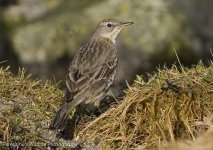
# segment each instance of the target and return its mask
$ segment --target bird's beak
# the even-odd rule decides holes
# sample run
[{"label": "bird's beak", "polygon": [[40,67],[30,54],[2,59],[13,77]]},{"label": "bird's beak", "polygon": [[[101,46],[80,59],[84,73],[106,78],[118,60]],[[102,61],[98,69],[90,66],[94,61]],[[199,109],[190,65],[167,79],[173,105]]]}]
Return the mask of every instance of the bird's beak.
[{"label": "bird's beak", "polygon": [[133,22],[122,22],[121,25],[123,27],[128,26],[133,24]]}]

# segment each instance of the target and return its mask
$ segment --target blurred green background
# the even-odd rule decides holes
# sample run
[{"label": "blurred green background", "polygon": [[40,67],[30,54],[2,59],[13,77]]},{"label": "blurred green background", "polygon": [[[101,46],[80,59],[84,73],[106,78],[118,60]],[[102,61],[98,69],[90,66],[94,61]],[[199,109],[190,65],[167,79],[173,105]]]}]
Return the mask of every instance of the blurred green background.
[{"label": "blurred green background", "polygon": [[16,74],[19,67],[25,67],[29,73],[43,81],[47,80],[55,80],[57,81],[64,80],[68,66],[75,53],[82,45],[86,43],[93,31],[97,23],[103,19],[110,18],[115,18],[126,21],[134,21],[134,25],[126,29],[118,36],[117,47],[119,51],[119,70],[113,87],[120,88],[125,84],[125,80],[130,82],[134,80],[136,74],[143,75],[147,72],[151,73],[156,70],[156,67],[170,66],[177,61],[174,50],[176,50],[182,64],[189,67],[202,59],[205,63],[207,60],[212,58],[211,51],[213,43],[213,1],[211,0],[150,0],[83,0],[79,1],[73,0],[0,0],[0,66],[11,66],[11,70]]}]

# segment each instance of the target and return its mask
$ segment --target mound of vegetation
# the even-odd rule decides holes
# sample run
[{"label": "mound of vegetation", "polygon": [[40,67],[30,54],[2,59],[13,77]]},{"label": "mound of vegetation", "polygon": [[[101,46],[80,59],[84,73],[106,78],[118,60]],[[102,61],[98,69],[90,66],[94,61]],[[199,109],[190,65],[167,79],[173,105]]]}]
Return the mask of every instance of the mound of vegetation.
[{"label": "mound of vegetation", "polygon": [[126,93],[126,97],[119,104],[114,106],[99,117],[92,121],[78,127],[76,136],[82,139],[89,140],[94,140],[98,141],[102,149],[117,149],[146,148],[154,149],[158,147],[160,143],[168,141],[174,142],[177,139],[190,139],[194,140],[197,136],[213,125],[211,121],[205,124],[204,122],[205,118],[213,112],[213,66],[212,64],[207,68],[200,64],[190,69],[184,68],[179,70],[175,65],[170,69],[159,70],[154,76],[150,76],[149,82],[144,82],[140,76],[138,76],[133,85],[129,87]]},{"label": "mound of vegetation", "polygon": [[[127,87],[125,98],[113,105],[104,113],[94,119],[83,118],[75,130],[74,139],[83,143],[92,142],[96,149],[156,149],[160,148],[164,149],[177,147],[183,145],[190,147],[193,145],[193,141],[197,142],[196,137],[203,133],[208,129],[213,126],[212,111],[213,113],[213,64],[211,63],[208,67],[204,67],[201,63],[190,69],[184,68],[178,69],[175,65],[170,69],[159,70],[155,75],[150,76],[148,82],[144,82],[138,75],[133,85]],[[64,140],[60,140],[54,137],[55,133],[48,132],[48,126],[59,106],[63,93],[58,88],[58,84],[49,83],[43,84],[36,80],[24,76],[24,72],[22,69],[17,76],[12,75],[8,69],[0,69],[0,146],[6,148],[9,146],[29,147],[33,146],[45,149],[48,144],[56,142],[63,147]],[[174,144],[179,139],[191,140],[191,144]],[[202,142],[206,145],[211,144],[211,142]],[[75,148],[75,143],[71,143],[70,146]],[[212,141],[213,137],[209,136],[210,141]],[[172,144],[165,144],[167,142],[171,142]],[[77,146],[79,147],[79,143],[77,142]],[[204,133],[203,137],[206,137]]]},{"label": "mound of vegetation", "polygon": [[58,89],[58,85],[49,83],[41,84],[38,80],[34,80],[30,78],[30,76],[25,77],[25,70],[20,70],[17,76],[12,75],[8,68],[4,69],[0,69],[0,147],[23,147],[27,146],[31,147],[31,145],[35,144],[39,145],[48,141],[47,133],[48,131],[48,125],[58,106],[63,93]]}]

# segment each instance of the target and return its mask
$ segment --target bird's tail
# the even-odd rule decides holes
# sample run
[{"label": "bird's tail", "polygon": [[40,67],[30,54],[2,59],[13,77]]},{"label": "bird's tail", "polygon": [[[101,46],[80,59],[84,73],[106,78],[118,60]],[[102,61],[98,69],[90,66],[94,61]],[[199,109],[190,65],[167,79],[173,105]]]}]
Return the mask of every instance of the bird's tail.
[{"label": "bird's tail", "polygon": [[61,107],[58,111],[56,115],[52,121],[49,127],[50,130],[64,130],[64,129],[66,126],[67,121],[69,113],[67,112],[69,111],[68,108],[68,104],[66,103],[61,106]]}]

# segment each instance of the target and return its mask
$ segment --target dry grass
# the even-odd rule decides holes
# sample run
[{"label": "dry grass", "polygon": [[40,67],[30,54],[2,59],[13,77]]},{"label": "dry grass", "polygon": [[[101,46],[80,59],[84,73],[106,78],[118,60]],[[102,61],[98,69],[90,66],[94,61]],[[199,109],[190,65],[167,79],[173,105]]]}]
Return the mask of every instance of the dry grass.
[{"label": "dry grass", "polygon": [[[185,68],[180,71],[174,66],[170,69],[159,70],[154,76],[150,76],[149,82],[144,82],[139,75],[133,85],[129,86],[124,99],[117,104],[112,105],[110,109],[97,118],[88,122],[82,120],[76,129],[75,135],[75,139],[82,141],[95,141],[100,149],[172,149],[181,145],[190,146],[199,142],[199,137],[196,141],[196,137],[203,133],[213,125],[213,120],[210,115],[213,111],[213,63],[208,68],[200,64],[190,69]],[[49,123],[58,107],[61,98],[63,94],[58,88],[57,84],[47,83],[43,85],[29,77],[25,77],[22,70],[18,76],[14,76],[6,69],[0,69],[0,146],[12,142],[34,142],[49,143],[50,139],[47,128]],[[187,144],[183,142],[175,142],[180,139],[186,139],[192,141]],[[213,142],[213,137],[209,135],[209,139]],[[171,142],[171,144],[163,144],[167,142]],[[45,149],[45,145],[41,148]]]},{"label": "dry grass", "polygon": [[209,130],[202,135],[198,137],[195,141],[185,140],[178,141],[171,143],[167,143],[163,144],[160,146],[160,150],[212,150],[213,148],[213,128],[212,126]]},{"label": "dry grass", "polygon": [[[101,149],[136,149],[134,148],[143,149],[141,148],[152,149],[157,148],[161,142],[169,141],[173,142],[177,139],[190,139],[194,140],[198,135],[208,129],[210,125],[207,124],[203,125],[198,125],[199,122],[203,121],[206,116],[213,112],[213,66],[206,68],[201,64],[191,69],[187,69],[179,71],[174,65],[172,69],[159,70],[157,74],[151,77],[149,81],[146,83],[138,76],[133,85],[129,87],[126,92],[126,96],[120,104],[113,107],[96,119],[86,124],[79,126],[76,134],[79,138],[87,140],[94,140],[99,141]],[[168,86],[165,80],[170,82]]]},{"label": "dry grass", "polygon": [[44,142],[48,141],[47,132],[48,124],[54,113],[58,107],[60,100],[62,96],[62,92],[58,89],[58,85],[54,85],[49,83],[43,84],[36,80],[32,80],[29,76],[27,77],[24,76],[24,70],[20,70],[18,76],[14,76],[9,72],[9,68],[5,69],[0,69],[0,145],[4,146],[9,143],[13,144],[16,143],[25,143],[30,142],[34,143],[39,142]]}]

